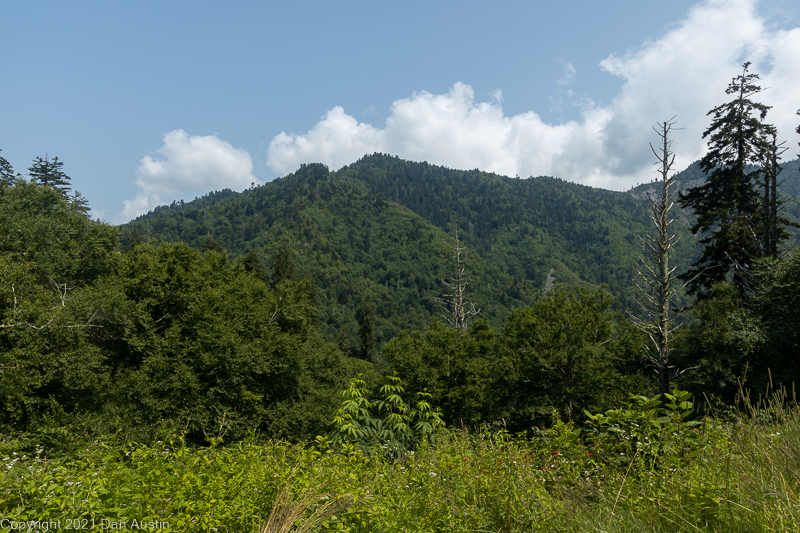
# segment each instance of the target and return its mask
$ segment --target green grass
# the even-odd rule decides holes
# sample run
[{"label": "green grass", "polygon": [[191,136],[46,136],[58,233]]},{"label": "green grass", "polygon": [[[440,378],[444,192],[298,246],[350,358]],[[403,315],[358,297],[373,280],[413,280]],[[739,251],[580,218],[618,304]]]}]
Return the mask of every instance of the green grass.
[{"label": "green grass", "polygon": [[[15,439],[0,443],[0,519],[23,521],[60,521],[64,530],[68,520],[83,519],[100,530],[103,519],[132,526],[132,521],[169,523],[169,531],[288,532],[291,524],[308,526],[306,531],[397,532],[481,531],[650,532],[757,532],[798,531],[800,524],[800,411],[778,396],[770,404],[755,402],[741,415],[706,419],[691,436],[661,434],[661,452],[651,453],[642,445],[632,446],[631,432],[614,433],[614,439],[580,439],[570,425],[557,423],[553,429],[528,438],[515,437],[497,428],[476,432],[452,431],[440,433],[438,442],[395,460],[381,454],[337,453],[282,442],[258,443],[255,439],[231,445],[198,449],[181,446],[179,440],[136,446],[107,439],[85,444],[67,456],[48,458],[46,452]],[[3,522],[1,531],[10,531],[10,522]]]}]

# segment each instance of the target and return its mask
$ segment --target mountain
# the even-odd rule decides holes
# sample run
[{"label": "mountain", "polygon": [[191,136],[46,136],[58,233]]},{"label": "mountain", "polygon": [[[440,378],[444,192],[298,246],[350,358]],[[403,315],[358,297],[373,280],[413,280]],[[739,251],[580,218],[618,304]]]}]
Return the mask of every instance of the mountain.
[{"label": "mountain", "polygon": [[[781,164],[782,171],[779,175],[779,191],[784,200],[783,215],[795,223],[800,223],[800,204],[798,200],[800,196],[800,159],[794,159]],[[695,161],[684,170],[675,175],[676,184],[675,189],[675,195],[679,191],[683,192],[690,188],[700,185],[705,181],[705,177],[699,166],[699,161]],[[656,181],[639,185],[628,192],[635,197],[641,199],[646,199],[648,192],[654,192],[657,186]]]},{"label": "mountain", "polygon": [[[500,326],[509,310],[536,302],[553,283],[596,286],[604,283],[615,297],[617,310],[636,310],[637,290],[634,281],[640,259],[640,237],[652,231],[645,191],[651,183],[626,192],[605,191],[549,177],[514,179],[476,170],[462,171],[375,153],[333,173],[321,164],[303,165],[297,172],[244,192],[219,191],[190,202],[178,202],[157,209],[121,227],[124,242],[135,231],[141,236],[167,241],[184,241],[199,248],[207,236],[218,241],[233,258],[254,251],[268,269],[281,242],[292,250],[300,273],[311,275],[317,282],[321,328],[330,340],[345,332],[354,340],[358,329],[357,311],[366,297],[375,305],[378,343],[386,342],[401,329],[419,329],[443,311],[435,299],[445,292],[441,282],[455,274],[453,254],[456,225],[460,241],[466,246],[466,270],[471,279],[467,294],[493,326]],[[674,227],[680,237],[675,257],[679,272],[688,268],[698,251],[695,237],[688,233],[689,218],[680,217]],[[680,181],[699,179],[691,167],[679,175]]]}]

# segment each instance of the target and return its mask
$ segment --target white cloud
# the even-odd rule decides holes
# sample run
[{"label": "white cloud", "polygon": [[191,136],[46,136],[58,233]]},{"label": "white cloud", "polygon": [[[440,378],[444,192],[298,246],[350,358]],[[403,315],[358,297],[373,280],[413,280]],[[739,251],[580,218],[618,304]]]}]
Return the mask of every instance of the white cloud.
[{"label": "white cloud", "polygon": [[570,63],[566,63],[562,61],[562,65],[564,68],[564,73],[560,79],[557,82],[558,85],[568,85],[574,80],[576,73],[576,68]]},{"label": "white cloud", "polygon": [[645,44],[642,48],[621,57],[611,56],[600,63],[601,68],[626,80],[611,107],[612,117],[603,129],[604,145],[609,162],[609,181],[628,185],[631,180],[644,178],[642,171],[652,159],[648,145],[641,140],[649,136],[648,128],[656,121],[663,121],[677,114],[678,125],[685,130],[676,133],[674,147],[680,168],[704,155],[705,147],[702,134],[709,124],[708,111],[730,99],[724,92],[733,77],[742,72],[741,65],[746,59],[753,62],[752,72],[761,73],[761,87],[772,87],[754,98],[775,107],[767,117],[787,139],[793,130],[791,117],[787,120],[787,111],[800,107],[800,101],[794,88],[800,75],[800,29],[771,31],[756,13],[756,2],[749,0],[710,0],[691,9],[686,19],[676,28],[657,41]]},{"label": "white cloud", "polygon": [[[280,175],[295,170],[301,163],[322,162],[336,169],[374,151],[389,153],[405,158],[465,169],[478,168],[507,175],[554,175],[576,182],[620,190],[653,178],[653,158],[647,143],[656,139],[651,126],[677,115],[677,130],[673,147],[678,156],[677,165],[681,168],[702,156],[706,147],[701,134],[708,125],[707,110],[726,101],[725,89],[746,59],[753,62],[755,71],[762,74],[762,87],[770,87],[757,97],[774,108],[767,117],[794,146],[795,111],[800,105],[796,88],[800,85],[800,27],[788,31],[771,29],[757,13],[755,0],[710,0],[693,7],[679,24],[659,39],[645,43],[640,48],[620,56],[612,55],[601,62],[599,67],[624,80],[619,93],[609,105],[601,108],[585,97],[581,120],[549,125],[534,111],[506,117],[503,112],[499,92],[491,102],[476,102],[471,86],[457,82],[447,94],[436,95],[423,91],[395,102],[383,129],[359,122],[338,106],[327,113],[308,133],[301,135],[281,133],[272,140],[268,150],[267,166]],[[576,73],[569,63],[557,85],[567,85]]]},{"label": "white cloud", "polygon": [[124,220],[129,220],[150,210],[158,205],[177,199],[188,193],[197,194],[204,194],[212,190],[228,188],[236,190],[244,189],[257,180],[253,174],[253,161],[247,151],[233,148],[230,144],[213,135],[205,136],[193,136],[180,129],[165,134],[163,138],[163,146],[157,150],[157,157],[148,156],[141,158],[136,181],[139,193],[134,200],[124,200],[124,208],[120,215]]},{"label": "white cloud", "polygon": [[306,135],[299,136],[282,132],[273,139],[268,149],[268,164],[272,170],[279,174],[285,174],[296,170],[302,162],[322,162],[337,168],[354,161],[367,153],[381,151],[383,132],[370,125],[357,122],[355,118],[346,114],[339,105],[330,110]]}]

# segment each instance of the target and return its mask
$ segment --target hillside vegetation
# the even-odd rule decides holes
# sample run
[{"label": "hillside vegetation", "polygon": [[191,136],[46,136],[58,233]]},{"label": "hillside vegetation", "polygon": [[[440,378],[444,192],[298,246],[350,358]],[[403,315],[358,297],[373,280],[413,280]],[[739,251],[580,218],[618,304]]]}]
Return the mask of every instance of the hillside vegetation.
[{"label": "hillside vegetation", "polygon": [[[0,186],[0,515],[0,529],[45,529],[40,520],[94,520],[97,528],[134,520],[177,531],[277,531],[294,526],[323,531],[537,531],[789,530],[796,525],[798,406],[791,392],[800,375],[800,254],[787,243],[778,257],[753,257],[742,277],[749,285],[718,282],[679,319],[668,364],[672,387],[657,396],[650,338],[637,324],[633,277],[639,257],[638,236],[651,232],[642,188],[625,194],[596,190],[549,178],[517,180],[474,171],[462,172],[375,154],[332,174],[324,165],[306,165],[290,176],[240,194],[224,190],[190,203],[174,203],[119,229],[89,218],[85,199],[69,193],[69,179],[39,157],[43,177],[14,175],[6,161]],[[683,268],[695,258],[695,237],[686,232],[693,213],[679,212],[675,230],[682,238],[671,264]],[[457,256],[469,280],[464,293],[458,292]],[[472,317],[470,299],[482,310]]]},{"label": "hillside vegetation", "polygon": [[[122,227],[123,243],[136,231],[141,238],[186,242],[198,248],[207,237],[217,240],[233,258],[253,251],[268,269],[280,243],[288,244],[300,269],[317,281],[321,324],[326,338],[335,339],[343,328],[353,339],[357,330],[357,310],[366,297],[375,304],[380,342],[385,342],[402,329],[420,329],[441,312],[434,299],[443,293],[442,280],[454,275],[455,265],[452,253],[457,222],[461,241],[467,246],[466,265],[471,281],[469,297],[496,328],[510,310],[537,302],[548,283],[593,287],[605,284],[615,297],[615,309],[633,309],[640,240],[651,228],[644,202],[625,193],[594,189],[547,177],[524,180],[512,179],[477,171],[463,172],[376,154],[333,173],[321,165],[307,165],[293,174],[239,194],[217,194],[192,202],[161,208]],[[694,251],[694,239],[682,227],[681,254],[684,269]]]}]

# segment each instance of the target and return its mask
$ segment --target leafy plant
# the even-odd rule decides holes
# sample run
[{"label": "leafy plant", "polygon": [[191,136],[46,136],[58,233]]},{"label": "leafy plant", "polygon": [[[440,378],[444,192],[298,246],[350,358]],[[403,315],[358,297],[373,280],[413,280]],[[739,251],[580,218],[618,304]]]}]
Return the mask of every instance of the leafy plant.
[{"label": "leafy plant", "polygon": [[588,441],[618,461],[627,463],[635,457],[645,461],[651,467],[658,466],[660,460],[667,456],[673,457],[695,451],[700,441],[700,432],[696,429],[701,422],[688,419],[692,412],[691,393],[675,389],[672,393],[663,394],[668,403],[661,402],[662,395],[651,397],[639,395],[630,395],[630,399],[621,408],[609,410],[604,413],[593,414],[586,412],[589,436]]},{"label": "leafy plant", "polygon": [[[439,409],[433,409],[430,403],[432,395],[426,391],[416,393],[417,401],[410,407],[402,397],[405,392],[401,379],[395,375],[387,376],[387,383],[380,388],[381,399],[373,401],[368,399],[366,385],[360,374],[355,378],[351,379],[348,387],[340,394],[345,398],[333,418],[333,423],[336,427],[330,437],[329,441],[333,446],[345,449],[356,449],[368,455],[377,449],[395,458],[413,449],[416,445],[433,440],[437,429],[445,427]],[[318,437],[318,443],[327,443],[328,440]]]}]

